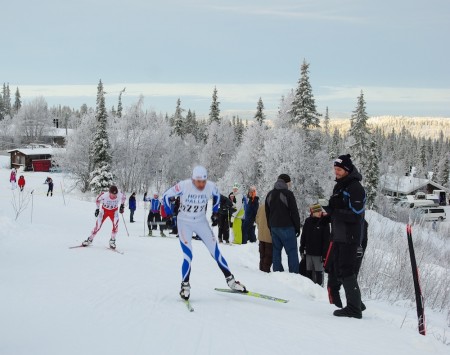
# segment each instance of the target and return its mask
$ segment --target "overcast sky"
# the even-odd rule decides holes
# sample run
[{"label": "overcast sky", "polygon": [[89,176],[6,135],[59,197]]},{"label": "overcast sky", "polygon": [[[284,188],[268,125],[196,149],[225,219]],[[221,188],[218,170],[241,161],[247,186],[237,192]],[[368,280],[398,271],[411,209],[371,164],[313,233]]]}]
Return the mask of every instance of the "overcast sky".
[{"label": "overcast sky", "polygon": [[268,113],[276,112],[281,95],[296,87],[300,72],[300,65],[304,58],[310,63],[310,78],[318,109],[323,112],[327,105],[333,117],[343,117],[354,110],[360,89],[365,91],[368,115],[450,116],[450,71],[449,67],[450,1],[446,0],[266,0],[159,0],[40,0],[4,1],[0,2],[3,33],[1,41],[0,82],[9,82],[12,90],[18,86],[25,101],[42,94],[51,105],[59,103],[77,107],[84,103],[94,107],[97,82],[101,78],[108,93],[107,104],[117,106],[117,94],[125,87],[124,101],[126,105],[137,100],[137,95],[144,94],[146,107],[171,113],[175,110],[176,99],[180,97],[184,108],[191,108],[201,115],[208,113],[213,87],[217,86],[222,112],[227,115],[239,111],[244,118],[251,117],[261,95]]}]

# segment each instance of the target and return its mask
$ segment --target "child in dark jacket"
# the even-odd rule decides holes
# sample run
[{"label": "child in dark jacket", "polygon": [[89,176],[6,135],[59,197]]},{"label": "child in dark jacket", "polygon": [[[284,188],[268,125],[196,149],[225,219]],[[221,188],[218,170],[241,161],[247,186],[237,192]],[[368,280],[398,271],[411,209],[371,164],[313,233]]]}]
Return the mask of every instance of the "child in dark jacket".
[{"label": "child in dark jacket", "polygon": [[330,238],[330,229],[328,221],[323,216],[322,207],[317,204],[310,206],[311,215],[305,221],[301,235],[300,246],[300,252],[302,259],[306,259],[306,274],[312,281],[322,286],[323,286],[323,261],[325,260]]}]

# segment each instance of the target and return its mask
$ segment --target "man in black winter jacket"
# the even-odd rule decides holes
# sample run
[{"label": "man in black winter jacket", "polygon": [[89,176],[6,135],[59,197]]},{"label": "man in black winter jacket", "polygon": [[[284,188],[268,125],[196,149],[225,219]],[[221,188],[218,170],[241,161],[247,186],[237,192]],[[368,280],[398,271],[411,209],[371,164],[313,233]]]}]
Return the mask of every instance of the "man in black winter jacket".
[{"label": "man in black winter jacket", "polygon": [[331,218],[333,249],[332,247],[334,267],[337,279],[341,282],[345,291],[347,302],[347,306],[334,312],[335,316],[353,317],[358,319],[362,318],[361,303],[361,296],[356,274],[358,249],[362,244],[364,236],[364,221],[366,196],[365,191],[360,182],[363,179],[361,175],[353,164],[350,155],[341,155],[334,161],[334,167],[336,178],[336,184],[329,202],[328,212]]},{"label": "man in black winter jacket", "polygon": [[221,194],[220,197],[220,205],[218,213],[218,235],[219,243],[226,242],[224,243],[229,243],[230,218],[235,209],[233,208],[233,204],[231,200],[225,196]]},{"label": "man in black winter jacket", "polygon": [[289,189],[291,182],[290,177],[286,174],[281,174],[275,184],[274,189],[269,192],[266,198],[265,202],[267,223],[272,235],[273,259],[273,271],[284,271],[281,260],[282,249],[284,248],[288,257],[289,272],[294,273],[299,273],[299,262],[297,246],[297,238],[300,233],[300,221],[299,214],[294,194]]}]

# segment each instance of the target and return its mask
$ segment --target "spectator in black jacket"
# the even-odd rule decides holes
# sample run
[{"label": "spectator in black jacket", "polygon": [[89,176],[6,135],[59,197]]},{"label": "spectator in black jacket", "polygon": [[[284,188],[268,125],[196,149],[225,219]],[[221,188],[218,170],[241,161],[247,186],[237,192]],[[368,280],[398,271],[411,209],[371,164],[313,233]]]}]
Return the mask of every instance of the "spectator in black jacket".
[{"label": "spectator in black jacket", "polygon": [[230,199],[223,195],[220,195],[220,205],[218,213],[218,235],[219,243],[226,242],[224,243],[229,243],[230,219],[233,212],[234,211],[233,204]]},{"label": "spectator in black jacket", "polygon": [[364,237],[364,221],[366,196],[365,191],[360,182],[363,179],[361,175],[353,164],[350,155],[341,155],[334,161],[334,167],[336,178],[336,184],[329,202],[329,211],[331,219],[334,267],[337,279],[342,283],[345,291],[347,302],[347,306],[334,312],[335,316],[345,317],[362,318],[361,295],[356,275],[358,250],[362,245]]},{"label": "spectator in black jacket", "polygon": [[273,250],[273,271],[284,271],[281,261],[281,255],[283,246],[287,254],[288,260],[289,272],[295,273],[299,273],[299,262],[297,244],[297,238],[300,233],[300,220],[297,205],[294,194],[289,190],[292,184],[290,177],[286,174],[281,174],[275,184],[274,189],[269,192],[265,200],[267,223],[271,231]]},{"label": "spectator in black jacket", "polygon": [[311,215],[305,220],[301,235],[300,248],[299,250],[301,257],[306,259],[306,268],[307,276],[317,284],[323,286],[323,262],[326,256],[330,239],[330,229],[328,221],[323,216],[323,211],[320,204],[316,204],[309,207],[310,208]]},{"label": "spectator in black jacket", "polygon": [[255,222],[256,216],[259,206],[259,198],[257,195],[256,188],[255,186],[251,186],[246,197],[244,205],[244,212],[245,210],[244,218],[242,224],[242,244],[246,244],[248,242],[255,243],[256,241],[255,226]]}]

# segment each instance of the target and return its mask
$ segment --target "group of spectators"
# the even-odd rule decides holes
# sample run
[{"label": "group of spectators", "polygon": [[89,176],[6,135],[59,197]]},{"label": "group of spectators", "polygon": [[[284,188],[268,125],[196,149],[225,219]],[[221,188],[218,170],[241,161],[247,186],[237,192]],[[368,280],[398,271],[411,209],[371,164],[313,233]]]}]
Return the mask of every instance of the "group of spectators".
[{"label": "group of spectators", "polygon": [[[290,176],[286,174],[279,175],[273,189],[267,195],[264,203],[260,205],[256,217],[258,232],[260,259],[260,270],[266,272],[284,271],[282,260],[282,249],[286,252],[289,272],[302,274],[318,284],[323,285],[323,271],[328,273],[327,288],[330,302],[340,308],[334,312],[334,316],[362,318],[362,313],[366,308],[362,302],[357,278],[366,246],[368,225],[365,219],[365,191],[361,184],[362,176],[353,164],[350,155],[341,155],[334,161],[335,185],[327,206],[316,204],[310,206],[310,216],[306,219],[302,229],[295,196],[291,190],[292,184]],[[339,291],[342,285],[346,294],[347,306],[343,307]],[[298,249],[297,240],[300,236],[300,245]]]}]

